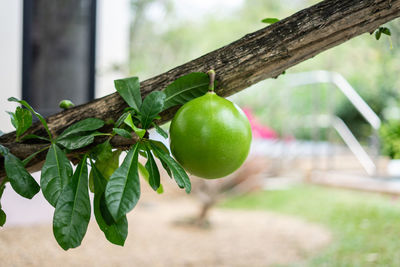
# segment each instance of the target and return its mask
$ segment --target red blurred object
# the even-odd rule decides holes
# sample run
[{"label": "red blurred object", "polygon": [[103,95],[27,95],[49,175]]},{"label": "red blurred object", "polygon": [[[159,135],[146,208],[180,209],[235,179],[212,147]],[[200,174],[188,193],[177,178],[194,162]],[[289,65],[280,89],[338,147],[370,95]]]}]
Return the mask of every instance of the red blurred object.
[{"label": "red blurred object", "polygon": [[261,124],[253,114],[252,110],[249,108],[243,108],[243,110],[247,117],[250,123],[253,135],[254,138],[265,139],[276,139],[278,138],[278,134],[272,129],[268,127]]}]

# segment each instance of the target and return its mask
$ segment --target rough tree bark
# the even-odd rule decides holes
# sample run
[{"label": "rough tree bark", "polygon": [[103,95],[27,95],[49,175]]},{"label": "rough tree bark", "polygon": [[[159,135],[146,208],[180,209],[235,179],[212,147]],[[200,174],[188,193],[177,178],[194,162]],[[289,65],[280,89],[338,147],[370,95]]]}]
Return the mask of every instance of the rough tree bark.
[{"label": "rough tree bark", "polygon": [[[215,91],[222,96],[228,96],[262,80],[280,75],[283,71],[328,49],[366,32],[371,33],[381,25],[400,16],[400,0],[326,0],[315,5],[300,11],[278,22],[260,30],[247,35],[240,39],[228,45],[150,79],[141,82],[141,90],[143,97],[155,90],[162,90],[171,82],[177,78],[188,73],[197,71],[204,72],[211,68],[215,69],[219,86]],[[115,93],[91,102],[51,116],[47,118],[50,129],[53,134],[57,135],[71,124],[88,117],[95,117],[105,120],[118,118],[121,114],[126,105],[119,95]],[[10,149],[12,153],[22,159],[41,148],[44,144],[36,143],[15,143],[15,131],[0,137],[0,143]],[[36,170],[42,163],[45,157],[45,153],[40,153],[27,168],[31,171]],[[164,111],[160,124],[171,119],[176,111],[177,107]],[[35,124],[28,132],[40,135],[46,134],[40,124]],[[115,147],[125,147],[136,141],[135,138],[129,143],[116,139],[112,141]],[[0,177],[4,175],[4,168],[0,165]]]}]

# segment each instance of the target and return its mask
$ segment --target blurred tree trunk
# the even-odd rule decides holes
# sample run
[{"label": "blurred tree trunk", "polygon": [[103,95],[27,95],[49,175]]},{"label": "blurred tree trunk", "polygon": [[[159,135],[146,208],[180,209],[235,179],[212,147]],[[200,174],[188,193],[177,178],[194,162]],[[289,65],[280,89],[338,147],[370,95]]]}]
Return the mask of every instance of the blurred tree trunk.
[{"label": "blurred tree trunk", "polygon": [[76,104],[86,103],[94,98],[94,37],[96,12],[96,0],[71,0],[65,1],[43,0],[25,0],[24,5],[24,36],[23,67],[23,98],[41,113],[47,116],[59,111],[58,104],[60,100],[69,99]]}]

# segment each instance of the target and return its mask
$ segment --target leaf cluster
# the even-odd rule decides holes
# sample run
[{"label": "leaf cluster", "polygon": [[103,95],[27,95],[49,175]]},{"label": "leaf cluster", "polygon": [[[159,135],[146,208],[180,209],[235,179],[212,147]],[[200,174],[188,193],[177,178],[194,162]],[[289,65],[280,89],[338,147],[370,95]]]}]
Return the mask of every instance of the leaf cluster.
[{"label": "leaf cluster", "polygon": [[[4,190],[6,182],[10,182],[12,189],[23,197],[31,199],[41,190],[46,200],[55,208],[53,220],[53,231],[58,244],[65,250],[79,246],[85,235],[90,218],[92,206],[96,221],[106,238],[112,243],[123,246],[128,235],[128,222],[125,215],[135,207],[140,197],[140,186],[139,173],[155,192],[162,193],[163,189],[160,179],[160,174],[155,158],[158,158],[168,175],[176,181],[177,185],[188,193],[191,191],[191,184],[188,176],[180,164],[174,160],[166,146],[161,142],[149,139],[145,133],[153,126],[161,136],[168,139],[168,134],[156,123],[162,111],[176,105],[181,105],[194,98],[203,95],[208,89],[208,76],[204,73],[191,73],[177,79],[162,91],[153,91],[142,100],[139,79],[135,77],[116,80],[115,85],[117,91],[129,106],[114,124],[112,133],[101,133],[104,121],[97,118],[87,118],[68,127],[58,137],[53,137],[45,119],[25,101],[13,97],[9,99],[22,105],[24,107],[17,107],[15,112],[9,112],[12,123],[16,130],[16,142],[22,142],[28,139],[40,139],[48,144],[22,161],[11,153],[7,147],[0,145],[0,153],[4,158],[4,163],[7,176],[0,185],[0,198]],[[113,136],[119,135],[125,138],[131,138],[134,132],[140,139],[128,151],[120,165],[121,150],[112,148],[110,141]],[[25,168],[26,164],[39,153],[48,150],[41,173],[40,186]],[[79,163],[74,171],[68,156],[68,152],[85,147],[93,143],[96,136],[108,136],[106,141],[94,147],[81,157]],[[32,115],[37,116],[47,133],[47,137],[25,134],[32,124]],[[0,205],[0,226],[4,225],[7,217]],[[147,160],[144,166],[139,162],[139,154]],[[90,204],[89,191],[94,194],[93,205]]]}]

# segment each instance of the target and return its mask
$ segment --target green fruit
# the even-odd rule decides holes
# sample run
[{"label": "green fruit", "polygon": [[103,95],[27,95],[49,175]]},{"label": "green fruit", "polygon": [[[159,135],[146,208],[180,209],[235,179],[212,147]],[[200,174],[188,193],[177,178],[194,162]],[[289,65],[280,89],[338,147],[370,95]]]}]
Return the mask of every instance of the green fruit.
[{"label": "green fruit", "polygon": [[250,124],[247,118],[242,110],[231,102],[223,98],[218,96],[213,92],[209,92],[202,96],[190,101],[181,107],[176,114],[171,123],[170,130],[170,143],[171,151],[177,161],[190,173],[197,176],[210,179],[223,177],[233,172],[240,167],[247,157],[250,147],[252,136]]}]

